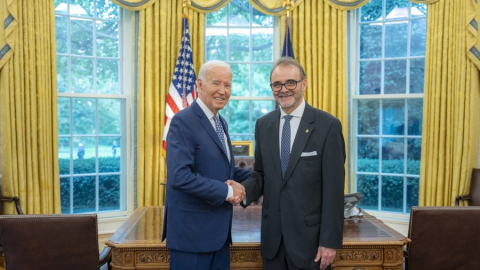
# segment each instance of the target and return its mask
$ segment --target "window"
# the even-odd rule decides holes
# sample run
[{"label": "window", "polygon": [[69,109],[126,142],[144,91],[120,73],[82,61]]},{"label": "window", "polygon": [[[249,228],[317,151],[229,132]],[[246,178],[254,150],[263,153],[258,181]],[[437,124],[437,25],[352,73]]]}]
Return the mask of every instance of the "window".
[{"label": "window", "polygon": [[205,54],[207,60],[220,60],[229,63],[233,71],[232,93],[229,103],[220,113],[229,122],[229,131],[231,139],[235,141],[254,141],[254,126],[257,119],[274,109],[275,105],[269,84],[269,77],[273,62],[274,48],[273,44],[274,36],[274,18],[255,10],[247,0],[233,0],[228,5],[216,12],[207,14]]},{"label": "window", "polygon": [[61,208],[63,214],[94,212],[101,213],[126,210],[126,160],[127,98],[122,87],[125,83],[123,73],[122,42],[123,16],[119,7],[108,0],[55,0],[56,23],[58,116],[58,125],[59,147],[58,151],[61,189]]},{"label": "window", "polygon": [[359,10],[355,19],[354,17],[356,47],[352,52],[352,63],[351,67],[356,75],[351,78],[352,120],[352,161],[356,188],[363,196],[360,206],[365,209],[405,214],[409,212],[411,206],[418,205],[418,199],[422,130],[424,72],[426,36],[426,4],[413,4],[406,0],[373,0]]}]

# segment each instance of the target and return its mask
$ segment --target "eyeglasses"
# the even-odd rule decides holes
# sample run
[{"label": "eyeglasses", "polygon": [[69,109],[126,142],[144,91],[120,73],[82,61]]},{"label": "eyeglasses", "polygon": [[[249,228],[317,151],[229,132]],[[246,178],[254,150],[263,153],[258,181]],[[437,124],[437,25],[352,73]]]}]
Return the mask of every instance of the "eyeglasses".
[{"label": "eyeglasses", "polygon": [[270,84],[272,91],[277,92],[281,91],[281,90],[284,85],[286,89],[289,90],[294,90],[297,86],[298,83],[304,80],[304,77],[303,79],[297,80],[288,80],[284,83],[283,84],[279,82],[275,82],[271,84]]}]

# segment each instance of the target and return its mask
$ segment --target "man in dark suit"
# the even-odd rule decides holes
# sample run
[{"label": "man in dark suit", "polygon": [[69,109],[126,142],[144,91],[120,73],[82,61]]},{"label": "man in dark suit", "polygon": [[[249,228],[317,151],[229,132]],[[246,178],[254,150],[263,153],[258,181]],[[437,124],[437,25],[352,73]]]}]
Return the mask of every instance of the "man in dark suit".
[{"label": "man in dark suit", "polygon": [[170,266],[172,270],[226,270],[230,268],[230,252],[229,247],[231,242],[232,204],[226,199],[237,203],[245,197],[245,191],[242,185],[232,181],[242,182],[252,173],[246,170],[235,168],[232,147],[226,122],[218,113],[227,103],[231,93],[232,72],[228,64],[218,61],[211,61],[206,63],[200,68],[197,86],[199,97],[191,106],[177,113],[172,119],[167,137],[167,184],[163,233],[162,240],[167,239],[166,245],[170,252]]},{"label": "man in dark suit", "polygon": [[268,270],[299,269],[327,269],[335,258],[336,250],[342,247],[343,225],[343,204],[345,147],[340,120],[327,113],[312,107],[305,102],[304,97],[307,81],[305,73],[301,65],[292,58],[285,57],[280,59],[274,66],[270,76],[271,86],[275,100],[281,107],[257,120],[255,130],[255,157],[254,174],[241,184],[246,188],[246,199],[243,205],[245,207],[263,195],[261,234],[261,250],[263,258],[263,268]]}]

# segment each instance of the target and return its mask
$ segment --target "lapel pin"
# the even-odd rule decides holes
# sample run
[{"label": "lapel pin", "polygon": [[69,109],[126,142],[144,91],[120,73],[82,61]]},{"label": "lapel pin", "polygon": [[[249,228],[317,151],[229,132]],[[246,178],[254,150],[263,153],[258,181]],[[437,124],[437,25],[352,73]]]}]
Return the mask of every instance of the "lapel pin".
[{"label": "lapel pin", "polygon": [[305,129],[307,130],[304,132],[309,133],[309,129]]}]

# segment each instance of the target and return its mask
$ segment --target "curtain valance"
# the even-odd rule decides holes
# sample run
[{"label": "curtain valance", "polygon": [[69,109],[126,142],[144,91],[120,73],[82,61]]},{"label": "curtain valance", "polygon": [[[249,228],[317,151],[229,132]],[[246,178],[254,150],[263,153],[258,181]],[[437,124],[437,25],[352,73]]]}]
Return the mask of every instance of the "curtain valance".
[{"label": "curtain valance", "polygon": [[[285,0],[248,0],[255,8],[265,14],[276,16],[284,15],[286,12],[286,7],[284,6]],[[198,12],[203,13],[208,13],[216,11],[228,4],[232,0],[188,0],[187,5],[191,8]],[[291,0],[294,4],[295,8],[304,0]]]},{"label": "curtain valance", "polygon": [[478,30],[478,24],[480,21],[480,5],[477,1],[471,0],[467,0],[467,6],[466,10],[467,16],[467,25],[468,23],[467,30],[467,54],[470,60],[475,64],[478,69],[480,69],[480,36]]},{"label": "curtain valance", "polygon": [[126,9],[131,10],[137,11],[139,10],[143,10],[157,2],[157,0],[112,0],[114,3]]},{"label": "curtain valance", "polygon": [[[248,0],[253,7],[265,14],[273,16],[281,16],[286,14],[285,0]],[[214,12],[222,8],[232,0],[187,0],[186,2],[188,7],[200,13],[204,14]],[[354,10],[368,3],[371,0],[322,0],[331,6],[341,10]],[[126,9],[133,10],[142,10],[157,2],[157,0],[111,0],[116,4]],[[421,3],[432,3],[439,0],[409,0],[409,1]],[[294,4],[293,10],[304,1],[302,0],[291,0]],[[8,0],[0,0],[4,2]]]},{"label": "curtain valance", "polygon": [[369,0],[323,0],[331,6],[338,9],[343,10],[352,10],[357,9],[366,4],[371,1]]},{"label": "curtain valance", "polygon": [[[265,14],[275,16],[279,16],[286,14],[285,0],[248,0],[255,8]],[[208,13],[216,11],[221,8],[228,4],[232,0],[188,0],[188,6],[198,12],[203,13]],[[369,2],[371,0],[322,0],[331,6],[337,9],[344,10],[351,10],[359,8]],[[304,0],[292,0],[294,4],[293,10],[300,5]],[[438,1],[436,0],[429,0],[432,1]]]}]

